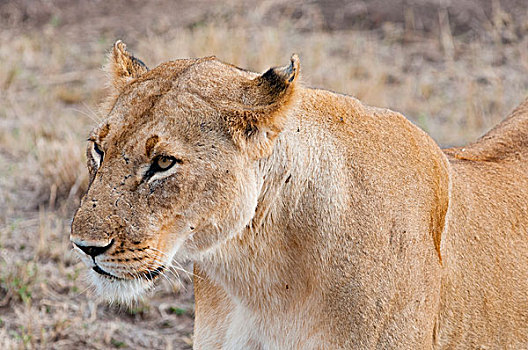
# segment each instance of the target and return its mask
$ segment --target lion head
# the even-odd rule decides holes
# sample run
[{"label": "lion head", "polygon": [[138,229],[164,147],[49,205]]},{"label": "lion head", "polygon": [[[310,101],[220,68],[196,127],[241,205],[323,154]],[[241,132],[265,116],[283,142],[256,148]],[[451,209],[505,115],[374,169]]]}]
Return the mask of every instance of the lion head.
[{"label": "lion head", "polygon": [[73,219],[71,237],[74,248],[91,269],[90,274],[98,293],[106,298],[125,302],[134,299],[150,288],[155,280],[169,268],[174,258],[198,260],[240,232],[249,222],[255,210],[262,180],[257,175],[258,160],[270,154],[276,137],[283,127],[288,113],[295,101],[295,85],[299,70],[299,59],[293,55],[288,66],[270,69],[262,74],[253,73],[222,62],[214,57],[178,60],[162,64],[151,70],[127,51],[124,43],[117,41],[110,56],[110,70],[113,90],[104,119],[90,134],[87,151],[90,185]]}]

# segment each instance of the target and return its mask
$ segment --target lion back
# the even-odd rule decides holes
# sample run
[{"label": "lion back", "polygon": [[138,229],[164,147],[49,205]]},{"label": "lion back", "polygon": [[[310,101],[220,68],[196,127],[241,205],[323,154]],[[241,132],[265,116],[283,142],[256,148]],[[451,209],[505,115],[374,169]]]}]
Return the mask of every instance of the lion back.
[{"label": "lion back", "polygon": [[476,141],[464,147],[446,150],[446,152],[458,159],[481,161],[519,161],[528,159],[528,98],[523,102],[503,121],[483,136]]}]

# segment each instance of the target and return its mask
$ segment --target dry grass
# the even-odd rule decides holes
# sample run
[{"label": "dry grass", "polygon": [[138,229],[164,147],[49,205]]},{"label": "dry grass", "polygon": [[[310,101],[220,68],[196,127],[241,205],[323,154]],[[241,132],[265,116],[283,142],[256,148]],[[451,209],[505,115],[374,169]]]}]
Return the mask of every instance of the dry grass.
[{"label": "dry grass", "polygon": [[[0,348],[60,349],[87,348],[190,348],[192,327],[192,286],[183,276],[183,289],[178,282],[164,282],[153,297],[131,309],[110,307],[93,298],[83,282],[83,266],[70,253],[68,234],[72,212],[87,184],[84,150],[86,134],[99,118],[97,106],[104,94],[104,75],[101,70],[106,52],[116,38],[122,38],[129,42],[129,48],[151,66],[171,58],[216,55],[223,60],[258,71],[286,63],[292,52],[300,54],[304,84],[351,94],[370,104],[398,110],[427,131],[443,146],[458,145],[474,139],[500,120],[525,97],[528,84],[528,39],[521,36],[505,42],[509,15],[497,8],[488,32],[480,39],[471,40],[452,36],[448,14],[439,12],[439,31],[435,33],[410,32],[405,26],[386,24],[373,31],[344,30],[328,32],[315,25],[322,19],[312,7],[296,17],[278,18],[271,26],[266,16],[267,8],[287,4],[282,1],[273,1],[241,11],[236,2],[188,25],[173,25],[165,18],[155,22],[146,18],[130,27],[127,9],[100,15],[94,23],[60,25],[60,17],[53,17],[45,25],[28,28],[16,26],[0,31],[0,242]],[[194,17],[202,10],[188,7]],[[117,30],[116,17],[126,30]]]}]

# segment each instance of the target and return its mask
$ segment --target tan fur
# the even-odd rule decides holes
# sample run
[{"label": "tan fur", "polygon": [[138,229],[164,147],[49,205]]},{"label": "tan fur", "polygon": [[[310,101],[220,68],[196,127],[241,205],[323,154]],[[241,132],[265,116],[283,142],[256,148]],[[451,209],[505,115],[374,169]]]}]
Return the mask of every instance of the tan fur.
[{"label": "tan fur", "polygon": [[[106,298],[125,300],[137,297],[153,283],[144,277],[160,266],[169,266],[173,258],[194,260],[196,308],[195,349],[372,349],[528,348],[528,166],[528,102],[482,139],[464,149],[440,150],[431,138],[399,114],[389,110],[368,107],[352,97],[303,87],[299,82],[299,59],[294,55],[289,65],[257,75],[211,58],[171,61],[148,71],[117,43],[110,60],[115,96],[109,99],[107,119],[92,132],[88,149],[91,184],[72,223],[72,241],[79,245],[112,246],[93,261],[81,254],[91,268],[96,264],[119,279],[92,273],[95,285]],[[159,155],[175,157],[178,161],[171,169],[146,177]],[[99,167],[94,142],[106,153]]]}]

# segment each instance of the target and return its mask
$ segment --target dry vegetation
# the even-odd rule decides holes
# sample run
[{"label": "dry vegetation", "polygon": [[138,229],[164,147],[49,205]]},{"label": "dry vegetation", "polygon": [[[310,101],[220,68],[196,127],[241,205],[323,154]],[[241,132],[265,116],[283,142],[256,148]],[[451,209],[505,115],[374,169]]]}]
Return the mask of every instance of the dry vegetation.
[{"label": "dry vegetation", "polygon": [[[0,2],[0,349],[44,349],[135,348],[186,349],[192,344],[192,286],[183,273],[181,283],[174,278],[163,283],[151,298],[133,307],[109,306],[94,299],[83,280],[83,265],[71,254],[68,236],[72,212],[87,184],[84,150],[86,134],[100,117],[97,106],[104,94],[105,76],[101,69],[107,51],[116,39],[125,39],[131,50],[151,66],[170,58],[215,55],[224,60],[259,72],[271,65],[285,64],[293,51],[300,55],[305,84],[351,94],[370,104],[398,110],[428,132],[443,146],[458,145],[474,139],[497,122],[525,97],[528,85],[527,6],[521,1],[469,1],[449,2],[447,7],[433,6],[434,1],[424,0],[420,6],[406,7],[395,1],[393,11],[381,2],[380,12],[360,1],[348,6],[343,1],[313,2],[307,5],[297,1],[231,2],[221,5],[205,1],[158,1],[148,5],[139,1],[85,2],[76,4],[69,0]],[[465,23],[456,4],[475,4],[483,13],[471,12]]]}]

